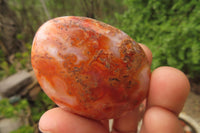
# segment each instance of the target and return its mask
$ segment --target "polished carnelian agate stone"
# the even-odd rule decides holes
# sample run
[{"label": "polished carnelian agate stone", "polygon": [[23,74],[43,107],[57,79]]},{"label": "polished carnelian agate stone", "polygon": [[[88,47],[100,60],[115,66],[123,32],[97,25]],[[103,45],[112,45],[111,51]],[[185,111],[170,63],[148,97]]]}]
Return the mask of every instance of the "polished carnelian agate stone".
[{"label": "polished carnelian agate stone", "polygon": [[50,20],[42,25],[37,32],[33,42],[31,59],[33,68],[40,85],[48,96],[59,106],[65,110],[90,118],[98,120],[114,118],[117,118],[126,112],[133,109],[143,101],[147,95],[149,86],[150,68],[147,58],[139,45],[126,34],[118,29],[106,24],[93,19],[82,17],[67,16],[65,17],[61,17]]}]

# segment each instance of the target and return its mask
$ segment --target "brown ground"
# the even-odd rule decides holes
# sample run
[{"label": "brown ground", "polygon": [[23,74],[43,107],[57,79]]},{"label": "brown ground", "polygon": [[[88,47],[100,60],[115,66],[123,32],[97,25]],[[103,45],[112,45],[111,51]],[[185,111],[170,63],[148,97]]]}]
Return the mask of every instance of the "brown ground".
[{"label": "brown ground", "polygon": [[191,117],[198,122],[199,126],[200,124],[200,95],[195,94],[194,92],[190,92],[189,96],[188,96],[187,100],[183,109],[183,112],[190,116]]}]

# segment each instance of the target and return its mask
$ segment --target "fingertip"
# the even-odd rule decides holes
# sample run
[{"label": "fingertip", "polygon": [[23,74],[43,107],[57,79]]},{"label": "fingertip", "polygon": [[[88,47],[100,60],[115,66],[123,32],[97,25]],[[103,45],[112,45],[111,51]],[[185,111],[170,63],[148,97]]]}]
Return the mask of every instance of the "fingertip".
[{"label": "fingertip", "polygon": [[153,71],[152,73],[150,85],[150,89],[148,99],[148,107],[155,106],[160,106],[170,110],[175,113],[178,114],[182,109],[184,105],[186,99],[189,93],[190,89],[190,84],[188,79],[184,73],[177,69],[176,68],[168,67],[164,66],[166,67],[160,67]]},{"label": "fingertip", "polygon": [[107,132],[105,127],[101,123],[94,120],[88,119],[77,115],[61,109],[62,108],[54,108],[44,113],[41,118],[39,122],[39,128],[42,132],[53,133],[65,133],[70,132],[77,133],[81,132],[82,133],[95,133],[93,132],[100,133],[105,133]]},{"label": "fingertip", "polygon": [[52,124],[56,124],[57,123],[52,123],[51,120],[51,116],[50,118],[48,117],[52,115],[51,114],[55,112],[56,108],[49,110],[42,115],[39,121],[39,130],[43,132],[43,133],[48,132],[52,130],[51,127],[56,127],[56,125],[52,125]]},{"label": "fingertip", "polygon": [[184,93],[183,96],[187,96],[189,94],[190,90],[190,83],[186,75],[180,70],[172,67],[167,66],[163,66],[158,68],[153,72],[152,76],[153,74],[155,77],[160,75],[160,77],[163,77],[163,81],[164,80],[168,79],[170,83],[174,84],[172,83],[174,83],[175,86],[181,90],[183,91],[179,91]]}]

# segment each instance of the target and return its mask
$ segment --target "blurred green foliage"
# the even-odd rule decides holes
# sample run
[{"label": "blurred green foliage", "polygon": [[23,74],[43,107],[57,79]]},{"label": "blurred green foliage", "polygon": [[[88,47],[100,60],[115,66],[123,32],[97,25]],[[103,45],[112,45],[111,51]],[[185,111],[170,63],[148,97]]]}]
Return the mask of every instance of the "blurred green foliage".
[{"label": "blurred green foliage", "polygon": [[31,54],[31,45],[28,43],[25,45],[27,50],[23,52],[18,52],[13,55],[12,54],[12,58],[11,56],[9,63],[8,60],[7,62],[3,54],[3,51],[2,53],[0,49],[0,80],[4,78],[8,77],[8,76],[13,74],[20,70],[25,69],[30,69],[31,67],[31,58],[30,60]]},{"label": "blurred green foliage", "polygon": [[4,98],[0,100],[0,118],[11,118],[20,117],[24,119],[29,119],[30,123],[31,122],[30,125],[24,125],[18,129],[10,133],[32,133],[36,130],[31,124],[34,125],[34,123],[38,123],[39,120],[42,115],[45,111],[54,107],[55,107],[55,104],[42,90],[38,95],[36,100],[33,102],[34,101],[29,101],[26,99],[21,99],[20,101],[13,104],[12,105],[10,101],[8,98]]},{"label": "blurred green foliage", "polygon": [[[9,99],[5,98],[0,100],[0,117],[2,118],[6,117],[4,118],[11,118],[20,117],[25,116],[23,117],[27,116],[29,108],[29,104],[27,100],[25,99],[21,100],[16,104],[14,105],[10,103]],[[28,125],[25,125],[16,130],[11,132],[12,133],[32,133],[34,132],[34,128]]]},{"label": "blurred green foliage", "polygon": [[45,111],[54,107],[55,105],[55,104],[44,92],[40,92],[37,98],[34,102],[35,103],[32,103],[31,111],[32,113],[32,118],[34,122],[38,122],[40,118]]},{"label": "blurred green foliage", "polygon": [[9,65],[6,61],[2,61],[1,63],[0,61],[0,79],[2,79],[10,75],[15,73],[16,71],[16,70],[14,66],[15,65]]},{"label": "blurred green foliage", "polygon": [[[15,104],[14,105],[9,102],[9,99],[8,99],[4,98],[6,99],[1,99],[0,102],[0,117],[3,118],[3,117],[8,118],[22,117],[23,115],[23,117],[27,116],[29,108],[29,104],[27,100],[25,99],[19,101],[19,103]],[[17,130],[10,133],[33,133],[34,129],[34,128],[28,125],[24,126],[21,127]]]},{"label": "blurred green foliage", "polygon": [[[55,103],[50,99],[49,98],[44,92],[40,92],[37,98],[37,100],[32,103],[29,103],[26,98],[19,101],[19,102],[15,104],[11,104],[9,100],[10,99],[5,98],[0,100],[0,117],[4,117],[8,118],[13,117],[20,116],[28,114],[29,110],[31,113],[31,115],[34,122],[38,122],[42,114],[47,110],[54,107],[55,105]],[[29,107],[31,104],[31,108]]]},{"label": "blurred green foliage", "polygon": [[156,68],[163,65],[172,66],[182,70],[192,78],[200,78],[200,16],[200,0],[168,0],[170,1],[162,0],[159,1],[155,0],[124,0],[124,4],[127,6],[127,10],[122,14],[116,13],[117,23],[117,27],[121,29],[130,35],[134,39],[138,42],[145,44],[152,50],[153,56],[152,69]]},{"label": "blurred green foliage", "polygon": [[15,105],[11,104],[9,101],[9,99],[4,98],[6,99],[1,99],[0,102],[0,117],[4,117],[8,118],[13,117],[22,116],[27,114],[29,105],[28,101],[25,99],[18,101],[20,102]]}]

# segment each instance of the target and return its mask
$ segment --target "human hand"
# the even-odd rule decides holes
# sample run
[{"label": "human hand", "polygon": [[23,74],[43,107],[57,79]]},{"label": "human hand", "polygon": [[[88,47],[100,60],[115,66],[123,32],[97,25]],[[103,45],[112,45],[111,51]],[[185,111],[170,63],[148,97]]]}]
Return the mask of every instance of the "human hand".
[{"label": "human hand", "polygon": [[[183,130],[178,119],[178,114],[181,112],[190,89],[190,85],[188,80],[186,76],[180,71],[174,68],[170,67],[161,67],[156,69],[152,72],[148,97],[145,101],[146,109],[141,111],[139,107],[118,119],[115,119],[113,125],[113,129],[111,133],[137,133],[138,122],[143,118],[143,121],[140,133],[183,133]],[[50,110],[45,113],[41,118],[39,123],[39,127],[42,132],[47,133],[109,133],[108,120],[101,121],[97,121],[86,118],[63,110],[58,107]],[[145,46],[141,44],[141,46],[145,52],[150,63],[152,60],[152,54],[150,50]]]}]

